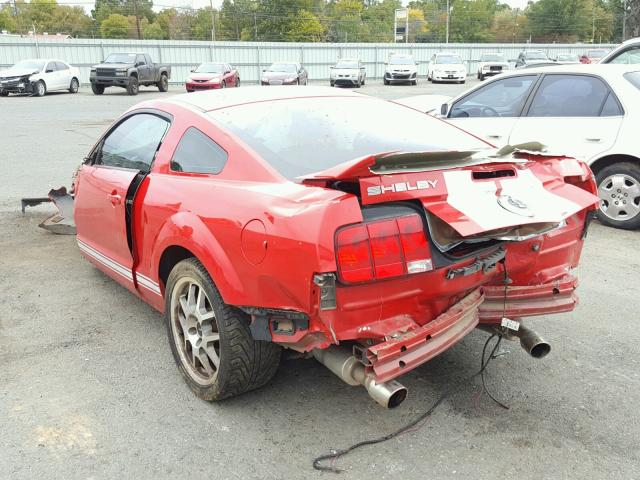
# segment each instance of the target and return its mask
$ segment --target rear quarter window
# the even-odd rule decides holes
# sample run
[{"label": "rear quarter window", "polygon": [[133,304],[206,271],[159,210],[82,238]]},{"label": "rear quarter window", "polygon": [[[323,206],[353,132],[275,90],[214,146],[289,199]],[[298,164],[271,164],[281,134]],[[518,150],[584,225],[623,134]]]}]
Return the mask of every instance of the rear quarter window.
[{"label": "rear quarter window", "polygon": [[210,174],[216,174],[220,173],[226,164],[228,156],[226,151],[210,138],[199,130],[191,126],[184,134],[179,143],[174,153],[171,163],[171,170],[178,172]]},{"label": "rear quarter window", "polygon": [[640,90],[640,71],[638,72],[631,72],[624,74],[624,78],[628,81],[639,90]]}]

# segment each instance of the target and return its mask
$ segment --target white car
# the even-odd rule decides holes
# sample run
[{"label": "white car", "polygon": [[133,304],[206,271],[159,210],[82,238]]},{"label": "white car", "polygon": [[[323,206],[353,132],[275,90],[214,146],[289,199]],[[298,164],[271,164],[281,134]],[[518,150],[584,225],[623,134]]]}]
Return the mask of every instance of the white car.
[{"label": "white car", "polygon": [[601,59],[598,63],[603,64],[640,64],[640,37],[635,37],[637,38],[630,39],[624,42]]},{"label": "white car", "polygon": [[385,63],[385,70],[383,78],[384,85],[388,85],[391,83],[396,83],[400,82],[404,83],[409,82],[413,85],[417,85],[417,64],[411,55],[404,55],[394,54],[389,57],[388,62]]},{"label": "white car", "polygon": [[640,120],[640,65],[616,65],[583,64],[530,68],[503,74],[473,88],[435,108],[429,96],[409,97],[398,102],[434,114],[496,146],[516,145],[534,141],[544,144],[550,152],[580,158],[589,163],[596,177],[598,191],[602,201],[598,215],[602,223],[618,228],[633,229],[640,227],[640,149],[638,139]]},{"label": "white car", "polygon": [[37,96],[44,96],[47,92],[67,90],[71,93],[77,93],[80,85],[79,81],[80,77],[79,69],[59,60],[51,59],[32,59],[19,62],[7,69],[0,71],[0,96],[8,96],[11,92],[20,94],[27,93]]},{"label": "white car", "polygon": [[330,86],[352,86],[359,88],[365,84],[366,73],[365,68],[360,60],[356,59],[340,59],[330,70]]},{"label": "white car", "polygon": [[436,53],[431,58],[428,67],[427,79],[435,83],[439,81],[444,82],[452,82],[465,83],[467,74],[466,64],[458,54],[452,53]]},{"label": "white car", "polygon": [[487,77],[499,74],[509,70],[509,63],[503,54],[498,52],[493,53],[489,52],[486,52],[481,54],[477,70],[477,78],[482,81]]}]

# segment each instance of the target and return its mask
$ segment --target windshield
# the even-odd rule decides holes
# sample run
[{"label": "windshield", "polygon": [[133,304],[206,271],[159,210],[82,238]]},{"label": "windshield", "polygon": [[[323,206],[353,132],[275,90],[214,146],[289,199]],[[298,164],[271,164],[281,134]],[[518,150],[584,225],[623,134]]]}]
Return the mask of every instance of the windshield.
[{"label": "windshield", "polygon": [[480,61],[483,62],[506,62],[505,58],[503,54],[483,54],[481,57]]},{"label": "windshield", "polygon": [[18,69],[36,70],[41,71],[44,67],[44,61],[36,60],[25,60],[17,63],[12,67]]},{"label": "windshield", "polygon": [[571,54],[559,54],[557,58],[557,60],[562,61],[577,61],[579,60],[577,55]]},{"label": "windshield", "polygon": [[197,67],[194,71],[196,73],[224,73],[224,64],[216,63],[203,63]]},{"label": "windshield", "polygon": [[526,52],[526,58],[530,60],[548,60],[548,59],[545,53],[536,51],[532,51],[530,52]]},{"label": "windshield", "polygon": [[297,72],[297,68],[295,64],[283,63],[273,63],[267,70],[267,71],[272,72],[295,73]]},{"label": "windshield", "polygon": [[382,100],[368,97],[323,97],[319,98],[299,98],[239,105],[209,112],[208,114],[242,140],[285,177],[291,179],[327,169],[345,162],[372,154],[394,151],[424,152],[429,151],[463,151],[488,148],[487,144],[442,121],[407,107]]},{"label": "windshield", "polygon": [[414,65],[414,60],[410,57],[391,57],[388,63],[391,65]]},{"label": "windshield", "polygon": [[587,56],[590,58],[594,58],[598,59],[604,57],[606,53],[604,50],[591,50],[587,52]]},{"label": "windshield", "polygon": [[353,61],[343,60],[345,61],[340,61],[336,64],[335,68],[340,69],[356,69],[360,67],[358,67],[358,63],[357,61]]},{"label": "windshield", "polygon": [[462,64],[462,62],[461,58],[457,55],[441,55],[436,57],[436,59],[435,63],[438,64]]},{"label": "windshield", "polygon": [[135,62],[136,54],[117,53],[115,54],[111,54],[106,57],[105,63],[122,63],[131,64]]}]

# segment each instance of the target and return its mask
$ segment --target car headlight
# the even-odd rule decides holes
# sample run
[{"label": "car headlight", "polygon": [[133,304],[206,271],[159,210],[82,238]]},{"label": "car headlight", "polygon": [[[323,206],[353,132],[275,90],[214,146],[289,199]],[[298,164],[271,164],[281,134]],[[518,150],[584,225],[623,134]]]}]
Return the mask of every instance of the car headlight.
[{"label": "car headlight", "polygon": [[91,68],[90,71],[90,73],[94,74],[96,73],[96,69],[95,68]]},{"label": "car headlight", "polygon": [[116,76],[124,76],[128,73],[127,72],[126,70],[116,70]]},{"label": "car headlight", "polygon": [[261,80],[263,82],[268,82],[268,78],[264,77],[262,77]]}]

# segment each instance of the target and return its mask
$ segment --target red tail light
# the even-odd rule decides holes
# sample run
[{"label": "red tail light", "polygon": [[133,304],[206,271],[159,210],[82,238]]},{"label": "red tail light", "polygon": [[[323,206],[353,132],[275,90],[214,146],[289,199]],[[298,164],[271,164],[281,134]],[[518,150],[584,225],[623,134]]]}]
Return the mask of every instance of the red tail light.
[{"label": "red tail light", "polygon": [[336,246],[339,274],[341,280],[347,283],[357,283],[429,271],[433,269],[429,248],[425,234],[422,220],[418,214],[376,221],[344,228],[337,232]]}]

